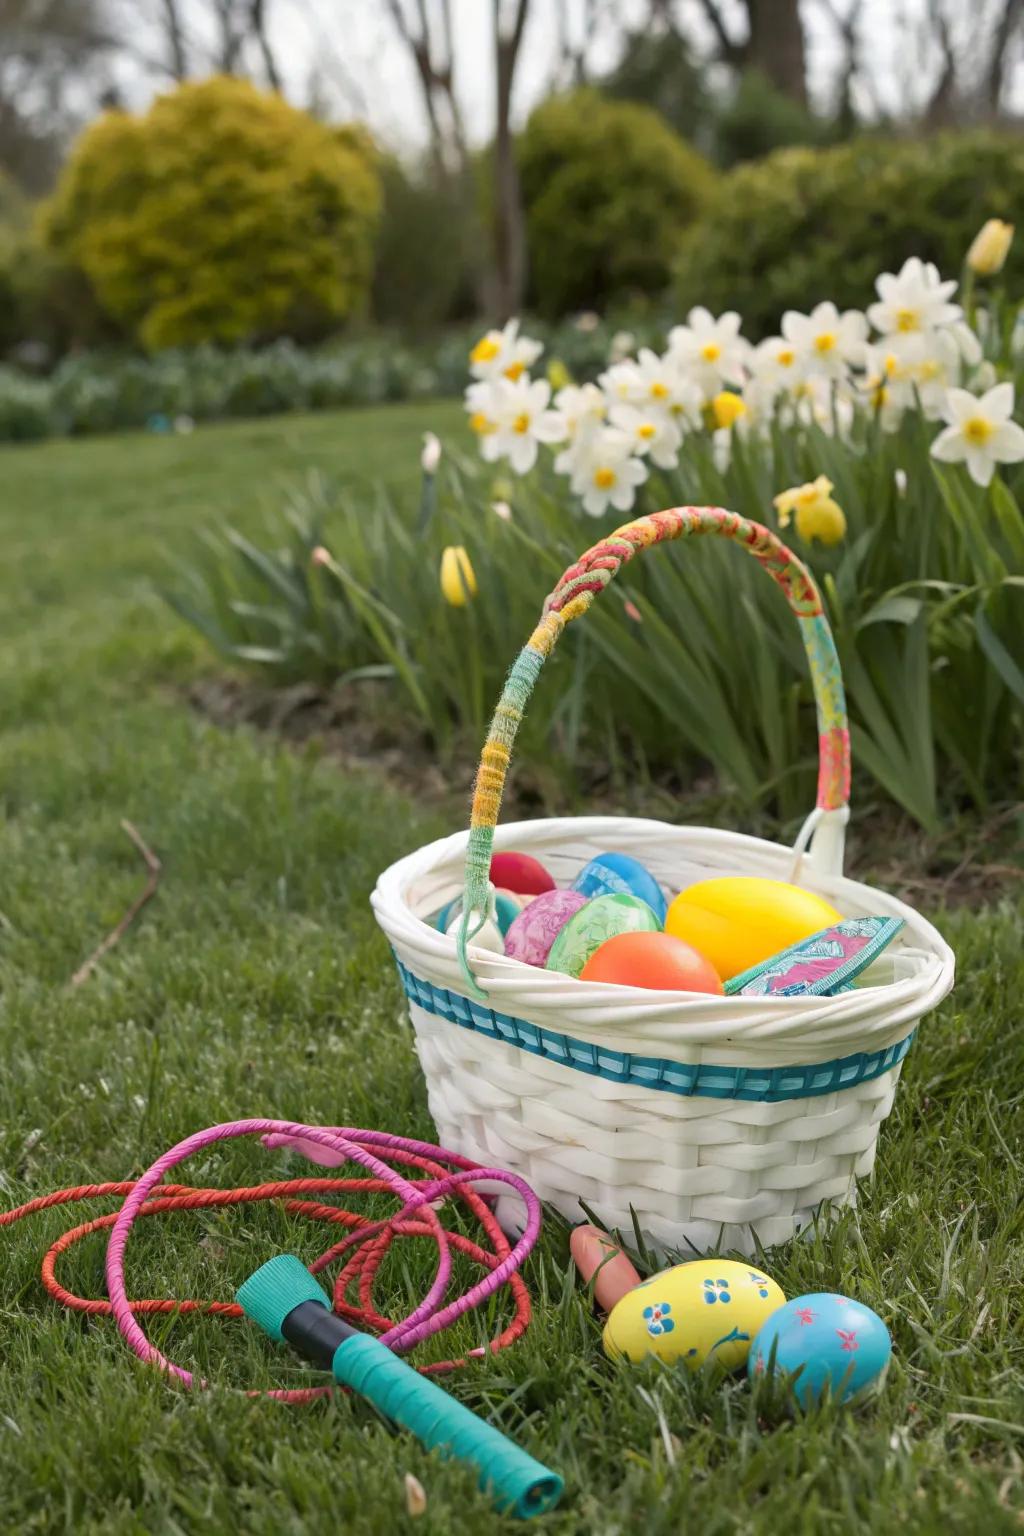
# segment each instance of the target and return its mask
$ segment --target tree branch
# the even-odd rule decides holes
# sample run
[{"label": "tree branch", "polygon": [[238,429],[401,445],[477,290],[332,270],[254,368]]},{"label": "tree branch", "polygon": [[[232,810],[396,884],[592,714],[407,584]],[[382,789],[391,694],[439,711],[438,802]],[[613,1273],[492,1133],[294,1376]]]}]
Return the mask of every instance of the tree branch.
[{"label": "tree branch", "polygon": [[70,986],[77,987],[86,981],[103,957],[118,944],[145,905],[153,898],[159,886],[162,870],[161,861],[149,848],[140,834],[131,822],[122,819],[121,827],[140,853],[149,873],[144,887],[116,926],[75,972],[70,980]]}]

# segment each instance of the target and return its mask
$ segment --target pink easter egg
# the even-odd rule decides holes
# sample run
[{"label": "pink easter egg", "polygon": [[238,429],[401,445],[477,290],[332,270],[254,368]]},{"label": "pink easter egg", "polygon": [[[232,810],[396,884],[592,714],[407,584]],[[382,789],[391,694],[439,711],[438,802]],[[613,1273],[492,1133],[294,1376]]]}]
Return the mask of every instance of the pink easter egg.
[{"label": "pink easter egg", "polygon": [[589,899],[577,891],[556,889],[539,895],[514,919],[507,932],[505,942],[505,955],[531,965],[543,968],[555,938],[564,925]]}]

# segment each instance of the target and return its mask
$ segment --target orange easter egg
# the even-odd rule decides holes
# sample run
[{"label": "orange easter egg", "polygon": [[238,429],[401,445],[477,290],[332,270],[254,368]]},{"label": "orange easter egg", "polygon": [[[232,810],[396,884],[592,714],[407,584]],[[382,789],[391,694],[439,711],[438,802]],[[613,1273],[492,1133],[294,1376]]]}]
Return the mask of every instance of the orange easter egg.
[{"label": "orange easter egg", "polygon": [[581,973],[580,980],[621,984],[657,990],[699,992],[721,995],[724,989],[720,976],[710,961],[688,944],[666,932],[632,932],[617,935],[605,941],[588,960]]}]

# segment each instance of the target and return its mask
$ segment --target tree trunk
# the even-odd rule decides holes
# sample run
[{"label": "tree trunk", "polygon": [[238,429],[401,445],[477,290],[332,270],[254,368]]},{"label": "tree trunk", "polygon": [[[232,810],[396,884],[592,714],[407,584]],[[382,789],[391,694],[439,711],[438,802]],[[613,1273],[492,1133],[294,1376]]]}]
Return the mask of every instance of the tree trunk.
[{"label": "tree trunk", "polygon": [[798,0],[746,0],[749,23],[749,40],[746,50],[746,63],[758,69],[784,94],[806,106],[807,100],[805,40]]},{"label": "tree trunk", "polygon": [[503,321],[519,311],[523,302],[526,271],[525,228],[520,184],[510,120],[512,90],[517,59],[528,7],[528,0],[517,0],[515,17],[510,31],[503,34],[500,18],[500,0],[494,0],[496,67],[496,122],[494,159],[495,175],[495,215],[496,301],[499,319]]},{"label": "tree trunk", "polygon": [[177,81],[184,81],[188,71],[186,51],[182,26],[177,0],[163,0],[164,23],[166,32],[170,59],[170,72]]}]

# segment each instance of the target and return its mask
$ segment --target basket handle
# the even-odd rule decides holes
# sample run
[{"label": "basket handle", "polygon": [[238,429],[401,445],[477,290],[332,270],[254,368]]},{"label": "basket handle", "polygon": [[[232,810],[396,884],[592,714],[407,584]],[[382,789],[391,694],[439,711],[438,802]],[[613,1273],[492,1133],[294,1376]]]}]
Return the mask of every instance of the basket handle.
[{"label": "basket handle", "polygon": [[[662,511],[629,522],[592,547],[565,571],[544,605],[540,621],[511,668],[490,726],[476,775],[466,860],[463,916],[457,938],[460,967],[474,994],[483,995],[468,965],[466,948],[490,907],[490,856],[511,754],[522,716],[541,668],[568,623],[587,612],[595,597],[639,550],[684,536],[710,533],[737,540],[779,584],[802,631],[817,710],[819,745],[817,808],[801,836],[801,845],[825,812],[846,810],[850,784],[850,751],[844,691],[837,653],[817,586],[807,568],[770,529],[723,508],[685,506]],[[834,861],[841,868],[841,836]],[[478,915],[472,931],[469,926],[474,913]]]}]

